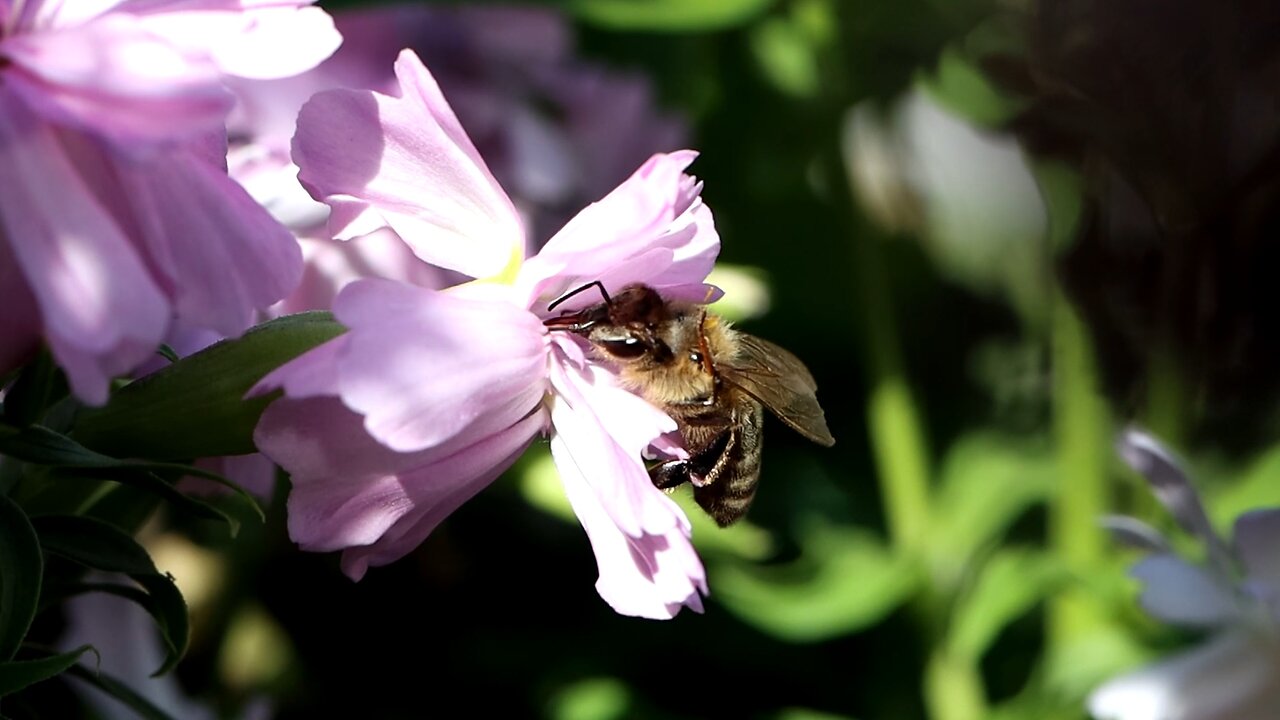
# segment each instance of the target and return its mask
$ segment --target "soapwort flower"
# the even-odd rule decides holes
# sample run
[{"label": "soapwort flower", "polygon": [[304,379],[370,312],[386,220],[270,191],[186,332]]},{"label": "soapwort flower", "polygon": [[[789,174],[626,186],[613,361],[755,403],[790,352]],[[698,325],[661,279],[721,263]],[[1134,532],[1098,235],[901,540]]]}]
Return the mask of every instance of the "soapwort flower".
[{"label": "soapwort flower", "polygon": [[1151,552],[1130,571],[1144,584],[1139,601],[1149,614],[1170,624],[1210,632],[1207,641],[1191,650],[1107,682],[1092,693],[1087,704],[1095,718],[1113,720],[1270,720],[1280,708],[1280,509],[1255,510],[1237,518],[1230,544],[1215,532],[1193,486],[1175,458],[1151,436],[1131,429],[1120,439],[1119,450],[1125,461],[1148,479],[1156,496],[1185,530],[1205,543],[1206,560],[1195,564],[1177,555],[1158,531],[1132,518],[1115,518],[1110,524],[1118,537]]},{"label": "soapwort flower", "polygon": [[0,188],[0,300],[7,314],[30,321],[5,320],[0,358],[7,366],[21,362],[43,336],[79,398],[94,404],[106,401],[109,378],[136,368],[157,348],[173,317],[228,335],[237,335],[251,323],[254,312],[285,296],[297,281],[302,262],[295,240],[226,175],[224,121],[234,99],[224,86],[225,77],[277,78],[301,72],[325,58],[341,42],[328,16],[305,0],[242,3],[237,0],[113,0],[101,2],[6,0],[0,3]]},{"label": "soapwort flower", "polygon": [[[342,568],[354,579],[411,551],[447,516],[503,472],[540,435],[547,436],[569,500],[591,541],[600,571],[597,591],[620,614],[671,618],[684,604],[699,610],[706,581],[683,512],[651,483],[641,458],[645,452],[679,456],[683,451],[668,440],[676,427],[671,418],[618,385],[613,371],[590,358],[581,338],[545,327],[549,304],[567,291],[599,279],[609,289],[643,281],[667,295],[708,300],[714,290],[703,283],[720,248],[709,210],[700,199],[701,183],[683,172],[696,155],[689,151],[655,155],[616,189],[578,214],[533,257],[522,260],[526,239],[522,220],[465,133],[431,75],[412,52],[404,51],[396,62],[399,96],[342,89],[318,94],[302,109],[293,148],[303,186],[331,207],[330,231],[342,239],[390,226],[423,261],[487,280],[438,291],[379,278],[347,284],[335,300],[334,315],[349,330],[264,377],[253,392],[284,391],[263,415],[254,436],[259,448],[291,473],[293,485],[288,504],[290,534],[305,550],[343,550]],[[565,307],[595,302],[583,292]]]}]

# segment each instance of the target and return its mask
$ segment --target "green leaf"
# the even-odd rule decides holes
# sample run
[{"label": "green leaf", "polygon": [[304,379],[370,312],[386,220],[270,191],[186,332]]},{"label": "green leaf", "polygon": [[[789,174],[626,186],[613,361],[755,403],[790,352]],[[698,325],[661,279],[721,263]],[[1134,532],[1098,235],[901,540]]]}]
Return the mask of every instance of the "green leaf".
[{"label": "green leaf", "polygon": [[48,352],[44,351],[26,366],[5,394],[3,402],[3,417],[5,421],[19,425],[23,425],[38,421],[53,402],[67,394],[68,388],[64,374],[59,369]]},{"label": "green leaf", "polygon": [[623,30],[699,31],[722,29],[744,24],[764,12],[773,4],[774,0],[569,0],[569,10],[582,20],[609,28]]},{"label": "green leaf", "polygon": [[73,667],[78,659],[86,652],[93,652],[96,656],[97,652],[91,645],[84,645],[68,652],[38,659],[0,663],[0,697],[16,692],[38,682],[49,679]]},{"label": "green leaf", "polygon": [[907,558],[891,553],[880,540],[866,532],[814,523],[800,543],[807,553],[798,560],[786,565],[764,566],[740,563],[726,564],[713,569],[711,583],[719,600],[739,617],[766,632],[786,640],[805,642],[818,641],[860,630],[878,621],[908,598],[918,586],[920,577],[917,567]]},{"label": "green leaf", "polygon": [[58,555],[98,570],[128,574],[155,574],[157,570],[147,551],[133,538],[107,523],[96,519],[78,516],[43,516],[32,519],[32,525],[40,540],[40,544],[44,551]]},{"label": "green leaf", "polygon": [[248,390],[270,371],[345,331],[328,313],[312,312],[278,318],[251,329],[240,338],[222,341],[134,382],[115,393],[105,407],[84,409],[77,418],[73,436],[88,447],[120,457],[142,457],[175,461],[256,452],[252,440],[253,429],[271,397],[243,399]]},{"label": "green leaf", "polygon": [[36,518],[33,523],[45,551],[97,570],[125,573],[146,591],[145,599],[134,593],[117,591],[110,586],[92,586],[137,602],[151,615],[160,628],[167,647],[166,661],[153,675],[163,674],[173,667],[184,654],[189,638],[189,622],[185,602],[171,578],[158,572],[147,551],[131,537],[109,524],[92,518],[76,516],[49,516]]},{"label": "green leaf", "polygon": [[1246,511],[1263,507],[1272,507],[1280,505],[1280,458],[1280,446],[1258,455],[1243,473],[1233,477],[1233,481],[1215,488],[1209,493],[1208,506],[1215,527],[1228,536],[1236,518]]},{"label": "green leaf", "polygon": [[921,88],[933,99],[952,113],[975,124],[990,127],[1002,125],[1011,119],[1024,104],[1005,95],[956,47],[943,50],[933,74],[919,78]]},{"label": "green leaf", "polygon": [[171,716],[121,681],[105,673],[98,671],[93,671],[78,665],[71,667],[68,674],[94,687],[111,696],[135,712],[139,718],[146,720],[174,720]]},{"label": "green leaf", "polygon": [[932,552],[931,565],[936,572],[951,575],[938,578],[946,585],[958,584],[963,576],[966,564],[980,548],[996,541],[1009,525],[1031,506],[1046,499],[1052,491],[1055,465],[1048,445],[983,431],[963,436],[949,450],[943,462],[939,487],[933,503],[931,537],[928,546]]},{"label": "green leaf", "polygon": [[771,18],[753,27],[750,37],[751,49],[764,74],[781,91],[798,98],[810,98],[817,94],[821,83],[818,65],[817,50],[811,40],[792,23],[780,18]]},{"label": "green leaf", "polygon": [[8,496],[0,496],[0,661],[12,660],[29,628],[38,606],[43,572],[43,561],[37,535],[25,513]]},{"label": "green leaf", "polygon": [[26,462],[57,467],[115,467],[120,461],[88,449],[73,440],[50,429],[37,425],[19,427],[0,424],[0,454],[4,454]]},{"label": "green leaf", "polygon": [[227,524],[233,537],[239,533],[240,521],[229,514],[214,506],[180,492],[169,482],[153,473],[126,467],[127,468],[82,468],[55,472],[53,477],[61,479],[106,480],[145,490],[169,502],[174,508],[200,518],[221,521]]},{"label": "green leaf", "polygon": [[38,425],[19,428],[0,424],[0,453],[28,462],[59,468],[73,468],[79,472],[61,475],[65,477],[85,476],[141,486],[161,496],[185,510],[202,517],[224,520],[231,526],[233,536],[238,532],[238,521],[212,506],[184,495],[173,487],[171,482],[154,474],[162,473],[174,480],[189,475],[209,479],[230,489],[252,507],[261,520],[265,520],[265,514],[255,499],[233,482],[214,472],[190,465],[142,460],[121,460],[93,451],[70,438]]},{"label": "green leaf", "polygon": [[958,602],[953,611],[948,640],[950,654],[976,664],[1006,626],[1023,615],[1056,589],[1066,578],[1065,570],[1050,555],[1027,549],[1004,548],[994,553],[981,568],[973,585]]}]

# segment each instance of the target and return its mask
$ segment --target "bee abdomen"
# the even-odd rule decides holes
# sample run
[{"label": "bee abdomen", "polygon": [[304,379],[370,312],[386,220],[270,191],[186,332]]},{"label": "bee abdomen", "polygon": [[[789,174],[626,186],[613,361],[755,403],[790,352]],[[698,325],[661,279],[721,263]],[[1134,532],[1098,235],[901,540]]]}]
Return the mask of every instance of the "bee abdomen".
[{"label": "bee abdomen", "polygon": [[694,496],[699,505],[722,527],[733,523],[745,515],[755,496],[761,470],[763,409],[760,405],[752,403],[745,408],[732,431],[736,436],[730,445],[726,456],[721,459],[714,483],[695,488]]}]

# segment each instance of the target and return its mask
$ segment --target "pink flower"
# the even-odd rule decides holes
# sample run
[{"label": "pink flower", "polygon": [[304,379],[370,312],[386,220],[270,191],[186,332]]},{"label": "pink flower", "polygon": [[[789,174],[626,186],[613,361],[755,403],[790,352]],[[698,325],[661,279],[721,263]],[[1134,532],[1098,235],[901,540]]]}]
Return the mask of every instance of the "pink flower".
[{"label": "pink flower", "polygon": [[489,280],[438,291],[385,280],[359,280],[339,292],[333,313],[350,331],[269,374],[253,392],[285,391],[264,413],[254,437],[260,449],[290,472],[289,533],[305,550],[342,550],[344,572],[358,580],[369,567],[392,562],[418,545],[446,516],[503,472],[539,434],[547,434],[566,492],[593,544],[600,572],[597,591],[621,614],[669,618],[684,604],[699,610],[706,582],[683,511],[652,485],[640,456],[647,451],[682,452],[661,442],[676,426],[669,417],[617,385],[614,373],[589,358],[579,337],[546,329],[547,304],[566,291],[599,278],[610,288],[640,281],[672,295],[707,298],[705,280],[720,246],[697,181],[681,171],[696,157],[689,151],[654,156],[608,196],[582,211],[534,257],[520,263],[526,231],[510,200],[490,173],[429,74],[412,52],[404,51],[396,64],[400,97],[345,90],[320,93],[301,112],[293,150],[303,184],[332,207],[331,226],[337,236],[356,236],[379,227],[392,227],[422,259]]},{"label": "pink flower", "polygon": [[232,336],[249,325],[255,312],[288,294],[301,270],[295,240],[226,175],[224,120],[233,100],[222,84],[225,76],[274,77],[301,72],[330,54],[340,40],[328,16],[305,0],[243,3],[238,0],[122,0],[118,2],[58,2],[54,0],[0,1],[0,195],[0,297],[33,318],[1,341],[0,361],[23,352],[42,334],[79,397],[94,404],[106,401],[109,379],[139,365],[156,349],[173,317]]},{"label": "pink flower", "polygon": [[581,207],[612,189],[653,153],[683,146],[683,124],[658,112],[645,77],[616,73],[574,59],[569,23],[558,13],[546,8],[401,4],[334,12],[334,20],[344,39],[343,46],[321,65],[298,76],[273,80],[237,80],[231,84],[239,102],[227,121],[232,140],[229,156],[230,174],[300,238],[305,264],[303,283],[271,313],[330,308],[339,289],[359,277],[387,277],[438,289],[459,279],[421,261],[389,230],[347,241],[333,241],[323,227],[329,209],[310,198],[297,182],[297,168],[291,164],[290,145],[300,107],[317,91],[346,87],[393,94],[397,85],[392,65],[401,46],[417,50],[449,98],[460,121],[524,220],[531,249],[535,249]]}]

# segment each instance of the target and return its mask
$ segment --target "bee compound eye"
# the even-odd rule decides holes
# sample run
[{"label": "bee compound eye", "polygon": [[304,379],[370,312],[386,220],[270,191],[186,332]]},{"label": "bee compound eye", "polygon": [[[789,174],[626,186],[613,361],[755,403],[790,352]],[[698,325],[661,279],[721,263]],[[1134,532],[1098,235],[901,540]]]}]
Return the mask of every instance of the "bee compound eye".
[{"label": "bee compound eye", "polygon": [[646,352],[646,346],[635,337],[627,337],[622,339],[617,339],[605,340],[598,343],[601,348],[612,356],[621,359],[632,359],[640,357]]},{"label": "bee compound eye", "polygon": [[689,357],[690,361],[697,365],[701,365],[703,361],[703,355],[699,352],[695,351],[690,353]]}]

